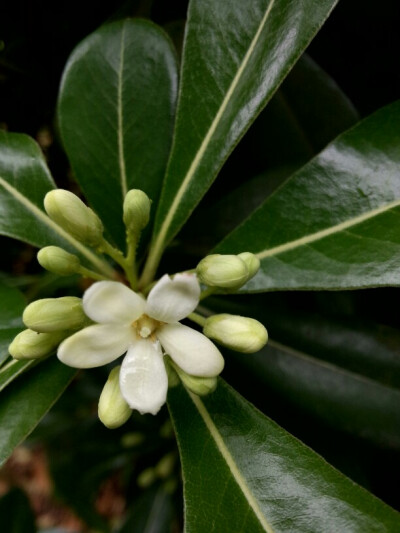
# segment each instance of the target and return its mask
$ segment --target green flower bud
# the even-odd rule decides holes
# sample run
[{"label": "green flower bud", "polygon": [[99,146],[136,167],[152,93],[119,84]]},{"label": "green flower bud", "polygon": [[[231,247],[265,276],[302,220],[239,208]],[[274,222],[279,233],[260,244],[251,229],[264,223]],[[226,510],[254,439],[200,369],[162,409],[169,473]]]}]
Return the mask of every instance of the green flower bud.
[{"label": "green flower bud", "polygon": [[154,483],[157,478],[155,470],[153,467],[149,467],[144,470],[138,475],[137,480],[137,484],[140,488],[145,489],[149,487]]},{"label": "green flower bud", "polygon": [[255,275],[258,271],[260,267],[260,260],[252,253],[248,252],[245,252],[238,254],[238,257],[243,260],[246,264],[248,269],[248,276],[247,281],[253,277],[255,276]]},{"label": "green flower bud", "polygon": [[127,231],[139,234],[147,225],[150,218],[150,214],[151,202],[147,195],[142,191],[138,189],[132,189],[126,194],[123,205],[123,219],[127,229]]},{"label": "green flower bud", "polygon": [[267,329],[257,320],[251,318],[235,315],[223,314],[219,314],[208,318],[204,324],[203,333],[208,337],[233,350],[245,353],[251,353],[259,351],[267,343],[268,337]]},{"label": "green flower bud", "polygon": [[61,248],[54,246],[50,246],[43,248],[38,252],[37,257],[39,263],[42,267],[50,272],[57,274],[61,276],[66,276],[74,274],[78,272],[80,267],[80,261],[78,257],[69,253]]},{"label": "green flower bud", "polygon": [[246,264],[242,259],[235,255],[225,255],[213,254],[215,255],[210,255],[201,260],[197,267],[196,272],[198,277],[201,282],[208,286],[230,289],[236,289],[242,286],[247,281],[249,272]]},{"label": "green flower bud", "polygon": [[69,333],[64,331],[63,332],[41,333],[27,329],[17,335],[9,346],[9,352],[13,358],[20,360],[41,358],[50,354]]},{"label": "green flower bud", "polygon": [[127,421],[131,415],[132,411],[122,395],[119,384],[120,366],[116,366],[110,373],[107,381],[103,389],[99,399],[98,410],[98,414],[99,418],[104,425],[110,429],[114,429],[119,427]]},{"label": "green flower bud", "polygon": [[68,191],[61,189],[55,189],[46,194],[44,201],[44,206],[46,211],[50,218],[76,239],[81,242],[90,246],[98,246],[102,240],[103,226],[101,221],[98,216],[75,195]]},{"label": "green flower bud", "polygon": [[59,298],[50,298],[37,300],[26,307],[23,314],[23,321],[28,328],[38,332],[51,332],[63,330],[73,330],[84,326],[88,319],[83,311],[82,300],[76,297],[63,297]]},{"label": "green flower bud", "polygon": [[163,457],[157,464],[154,469],[157,477],[161,479],[165,479],[171,475],[173,471],[176,460],[176,456],[175,452],[170,452]]},{"label": "green flower bud", "polygon": [[201,396],[205,396],[211,393],[216,389],[217,385],[217,377],[202,377],[192,376],[183,371],[181,368],[174,364],[176,371],[185,387],[195,394]]}]

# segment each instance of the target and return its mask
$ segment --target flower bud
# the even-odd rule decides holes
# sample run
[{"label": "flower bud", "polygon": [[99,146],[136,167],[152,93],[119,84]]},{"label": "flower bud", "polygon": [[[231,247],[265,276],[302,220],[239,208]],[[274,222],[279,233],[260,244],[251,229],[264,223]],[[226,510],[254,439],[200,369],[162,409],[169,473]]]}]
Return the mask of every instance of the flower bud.
[{"label": "flower bud", "polygon": [[87,318],[83,310],[81,299],[76,297],[62,297],[60,298],[50,298],[37,300],[26,307],[23,314],[23,321],[28,328],[38,332],[51,332],[63,330],[72,330],[80,328],[87,322]]},{"label": "flower bud", "polygon": [[44,206],[46,211],[50,218],[71,235],[79,241],[90,246],[96,246],[100,244],[102,238],[103,228],[102,222],[96,214],[80,200],[77,196],[70,192],[62,189],[55,189],[46,194],[44,201]]},{"label": "flower bud", "polygon": [[123,205],[123,219],[127,229],[127,231],[137,234],[141,232],[148,224],[150,217],[151,202],[147,195],[142,191],[138,189],[132,189],[126,194]]},{"label": "flower bud", "polygon": [[245,262],[248,269],[248,276],[247,281],[253,277],[255,276],[255,275],[258,271],[260,267],[260,261],[257,256],[252,253],[248,252],[244,252],[239,254],[237,256]]},{"label": "flower bud", "polygon": [[104,425],[110,429],[118,428],[128,420],[132,413],[131,409],[123,397],[121,393],[119,382],[120,366],[116,366],[110,373],[107,381],[103,389],[99,399],[98,410],[98,414],[99,418]]},{"label": "flower bud", "polygon": [[248,279],[248,269],[246,264],[242,259],[235,255],[227,255],[213,254],[215,255],[210,255],[201,260],[197,267],[196,272],[200,281],[206,285],[212,287],[217,287],[231,289],[236,289],[242,286]]},{"label": "flower bud", "polygon": [[9,346],[9,352],[13,358],[20,360],[29,359],[35,359],[43,357],[50,354],[68,334],[67,332],[63,331],[64,332],[40,333],[27,329],[17,335]]},{"label": "flower bud", "polygon": [[206,336],[233,350],[245,353],[251,353],[259,351],[267,342],[268,338],[268,333],[264,326],[257,320],[251,318],[235,315],[223,314],[219,314],[208,318],[204,324],[203,332]]},{"label": "flower bud", "polygon": [[204,377],[192,376],[183,371],[181,368],[176,365],[174,365],[176,371],[185,387],[195,394],[201,396],[205,396],[211,393],[216,389],[217,385],[217,377]]},{"label": "flower bud", "polygon": [[39,263],[42,267],[50,272],[57,274],[61,276],[66,276],[74,274],[78,272],[80,267],[80,261],[78,257],[56,246],[50,246],[43,248],[38,252],[37,257]]},{"label": "flower bud", "polygon": [[173,473],[174,467],[176,460],[176,456],[175,452],[171,452],[162,457],[161,459],[154,468],[156,476],[161,479],[165,479],[169,477]]}]

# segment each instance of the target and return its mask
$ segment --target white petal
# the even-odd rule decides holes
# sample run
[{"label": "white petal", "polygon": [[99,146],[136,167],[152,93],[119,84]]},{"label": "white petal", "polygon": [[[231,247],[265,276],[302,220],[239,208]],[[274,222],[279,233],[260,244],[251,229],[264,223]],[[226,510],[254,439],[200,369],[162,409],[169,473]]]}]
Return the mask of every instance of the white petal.
[{"label": "white petal", "polygon": [[198,306],[201,290],[196,275],[192,274],[177,274],[172,281],[168,275],[164,275],[157,283],[150,292],[147,300],[146,313],[149,316],[163,322],[177,322],[188,316]]},{"label": "white petal", "polygon": [[69,366],[77,368],[91,368],[104,365],[114,360],[123,354],[134,340],[134,334],[132,328],[125,326],[113,324],[104,325],[100,324],[87,327],[69,337],[60,344],[57,354],[59,359],[64,363]]},{"label": "white petal", "polygon": [[132,409],[138,410],[141,414],[148,413],[155,415],[166,401],[168,386],[168,379],[159,343],[148,340],[139,340],[130,348],[122,363],[120,374],[120,387],[123,397]]},{"label": "white petal", "polygon": [[224,366],[224,360],[221,354],[215,345],[206,337],[201,333],[189,327],[177,323],[164,325],[157,329],[157,335],[164,349],[171,357],[178,366],[184,370],[187,374],[195,376],[210,377],[217,376],[222,370]]},{"label": "white petal", "polygon": [[143,314],[145,306],[145,300],[140,296],[120,282],[108,281],[95,282],[84,294],[83,299],[83,307],[87,316],[96,322],[103,323],[131,323],[136,320]]}]

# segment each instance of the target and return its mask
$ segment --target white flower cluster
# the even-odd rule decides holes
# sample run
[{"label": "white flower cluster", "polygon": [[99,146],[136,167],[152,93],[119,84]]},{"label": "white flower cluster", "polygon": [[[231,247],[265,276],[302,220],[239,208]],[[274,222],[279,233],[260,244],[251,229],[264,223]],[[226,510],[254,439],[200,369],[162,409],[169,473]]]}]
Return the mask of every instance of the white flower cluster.
[{"label": "white flower cluster", "polygon": [[[74,297],[38,300],[25,309],[23,319],[28,329],[18,335],[8,349],[15,359],[45,358],[56,349],[60,361],[74,368],[93,368],[108,364],[125,354],[121,366],[114,367],[100,397],[99,416],[107,427],[117,427],[128,419],[133,408],[143,413],[156,414],[166,401],[169,383],[168,375],[175,372],[187,388],[198,394],[210,393],[216,387],[216,378],[224,368],[224,359],[211,339],[232,349],[248,353],[260,350],[267,341],[267,331],[258,321],[249,318],[224,314],[207,317],[194,313],[201,298],[216,291],[232,292],[247,282],[258,270],[259,262],[253,254],[247,252],[237,255],[211,255],[202,260],[196,270],[171,276],[165,275],[143,292],[133,290],[137,284],[135,269],[135,251],[141,231],[149,221],[150,201],[142,191],[129,191],[124,203],[124,220],[127,230],[127,257],[114,248],[103,237],[103,226],[96,214],[70,192],[57,190],[48,194],[45,199],[45,208],[49,216],[66,231],[98,252],[105,253],[121,266],[131,287],[83,267],[78,257],[55,246],[46,247],[39,252],[38,259],[43,267],[60,275],[80,274],[96,280],[84,294],[82,299]],[[203,327],[203,333],[179,322],[187,317]],[[200,282],[207,287],[202,294]]]}]

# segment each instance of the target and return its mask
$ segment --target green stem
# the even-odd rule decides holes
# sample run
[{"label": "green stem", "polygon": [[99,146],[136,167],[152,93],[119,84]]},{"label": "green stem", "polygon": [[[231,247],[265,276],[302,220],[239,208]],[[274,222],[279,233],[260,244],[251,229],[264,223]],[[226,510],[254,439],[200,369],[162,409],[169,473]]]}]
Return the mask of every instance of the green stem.
[{"label": "green stem", "polygon": [[187,318],[201,326],[204,327],[205,324],[207,319],[201,315],[197,313],[193,312],[187,316]]},{"label": "green stem", "polygon": [[98,281],[109,280],[110,278],[106,276],[104,276],[89,269],[85,267],[81,266],[80,267],[77,273],[84,277],[90,278]]},{"label": "green stem", "polygon": [[201,292],[200,299],[201,300],[202,300],[216,293],[217,289],[218,288],[212,287],[208,287],[208,288]]},{"label": "green stem", "polygon": [[132,267],[129,263],[127,258],[125,258],[122,252],[110,244],[107,240],[103,238],[100,247],[101,251],[102,251],[108,255],[123,269],[132,289],[136,290],[137,280],[136,275]]}]

